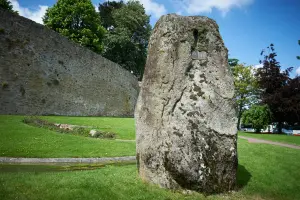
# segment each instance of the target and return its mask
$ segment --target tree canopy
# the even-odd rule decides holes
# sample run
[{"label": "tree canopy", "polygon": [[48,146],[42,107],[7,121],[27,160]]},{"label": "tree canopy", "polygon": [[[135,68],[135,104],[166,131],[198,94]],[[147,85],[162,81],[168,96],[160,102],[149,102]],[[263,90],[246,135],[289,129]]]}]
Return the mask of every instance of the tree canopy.
[{"label": "tree canopy", "polygon": [[299,77],[292,79],[288,76],[292,68],[288,68],[285,70],[281,70],[280,63],[276,59],[277,54],[276,54],[273,43],[268,48],[269,53],[262,52],[262,55],[264,55],[264,58],[262,62],[263,67],[258,69],[257,74],[258,81],[259,85],[262,90],[261,97],[262,103],[268,105],[273,115],[273,122],[279,122],[279,128],[283,122],[292,123],[300,121],[300,91],[299,84],[300,80]]},{"label": "tree canopy", "polygon": [[239,128],[241,117],[245,109],[258,102],[258,99],[257,99],[259,91],[258,83],[256,78],[254,74],[254,70],[255,69],[250,66],[245,66],[242,64],[236,64],[236,65],[232,67],[232,71],[234,78],[235,94],[235,98],[237,103],[238,109],[238,122],[237,127]]},{"label": "tree canopy", "polygon": [[106,31],[101,25],[100,17],[95,10],[94,6],[90,0],[58,0],[54,6],[48,9],[43,19],[44,24],[48,27],[59,33],[80,44],[81,45],[86,47],[97,53],[101,53],[103,50],[103,39]]},{"label": "tree canopy", "polygon": [[103,26],[107,28],[108,33],[104,41],[104,49],[103,56],[119,64],[126,69],[133,72],[137,76],[141,79],[143,74],[146,61],[147,53],[148,42],[150,35],[151,29],[150,20],[150,16],[147,15],[143,6],[137,1],[128,1],[127,3],[119,2],[105,2],[99,5],[99,13],[102,18],[102,22]]},{"label": "tree canopy", "polygon": [[116,26],[116,24],[113,18],[112,13],[115,9],[119,9],[123,7],[125,5],[123,1],[115,2],[117,1],[106,1],[101,4],[99,4],[99,8],[98,6],[100,16],[101,18],[101,22],[102,26],[106,28],[106,29],[111,28]]},{"label": "tree canopy", "polygon": [[0,0],[0,8],[2,8],[6,10],[8,10],[14,12],[15,12],[13,9],[13,7],[10,1],[6,0]]},{"label": "tree canopy", "polygon": [[242,116],[242,120],[244,124],[251,124],[253,128],[254,128],[256,132],[261,132],[261,129],[265,129],[271,122],[272,116],[271,112],[267,105],[253,105],[251,108],[244,112]]}]

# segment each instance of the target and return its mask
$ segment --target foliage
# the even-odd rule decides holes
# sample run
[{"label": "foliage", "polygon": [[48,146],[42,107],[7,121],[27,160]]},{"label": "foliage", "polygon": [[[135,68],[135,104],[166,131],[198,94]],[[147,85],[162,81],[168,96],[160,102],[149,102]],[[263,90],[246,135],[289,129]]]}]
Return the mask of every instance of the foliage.
[{"label": "foliage", "polygon": [[94,129],[100,130],[102,132],[112,132],[117,134],[117,138],[127,140],[135,140],[135,134],[134,119],[132,118],[100,117],[81,117],[59,116],[43,116],[39,118],[41,118],[46,120],[50,122],[64,124],[70,124],[84,126],[90,126]]},{"label": "foliage", "polygon": [[[56,132],[69,134],[78,135],[86,137],[90,137],[89,130],[90,132],[90,130],[83,127],[74,127],[70,129],[71,128],[61,128],[54,124],[44,119],[41,119],[37,117],[25,117],[23,121],[24,123],[37,127],[41,128],[45,128],[52,131],[56,131]],[[97,138],[105,138],[114,139],[116,136],[116,134],[111,132],[99,131],[98,131]]]},{"label": "foliage", "polygon": [[265,129],[267,126],[271,121],[271,112],[267,105],[259,106],[261,105],[253,105],[250,109],[245,111],[242,115],[242,120],[244,124],[251,124],[252,126],[256,131],[256,132],[260,132],[261,129]]},{"label": "foliage", "polygon": [[89,136],[89,130],[85,129],[82,127],[77,127],[72,130],[70,129],[64,129],[60,128],[53,123],[46,121],[48,120],[41,119],[37,117],[25,117],[23,120],[24,123],[37,127],[41,128],[45,128],[49,130],[54,131],[61,133],[70,134],[79,135],[87,137]]},{"label": "foliage", "polygon": [[[273,115],[274,122],[279,122],[279,130],[281,133],[281,125],[283,122],[294,123],[300,121],[300,107],[297,105],[300,105],[299,84],[300,79],[297,77],[292,80],[289,76],[289,72],[293,69],[290,67],[283,71],[281,71],[279,62],[277,62],[276,57],[277,55],[274,49],[274,45],[272,43],[268,49],[270,54],[264,55],[264,60],[262,61],[263,67],[258,69],[257,74],[259,85],[262,90],[261,97],[262,103],[268,105]],[[263,50],[262,55],[265,54]]]},{"label": "foliage", "polygon": [[143,74],[146,61],[147,53],[148,42],[150,35],[151,30],[150,21],[150,16],[146,15],[144,7],[137,1],[128,1],[126,4],[122,2],[118,3],[114,2],[106,2],[99,5],[99,12],[103,19],[103,25],[107,28],[108,32],[107,36],[104,41],[104,49],[103,56],[119,64],[124,68],[132,72],[141,79]]},{"label": "foliage", "polygon": [[230,67],[233,67],[238,65],[239,61],[238,59],[234,58],[230,58],[229,60],[228,58],[228,63]]},{"label": "foliage", "polygon": [[101,53],[103,49],[103,39],[106,31],[101,25],[101,21],[99,16],[95,10],[94,6],[90,0],[58,0],[54,6],[48,9],[43,19],[44,24],[48,27],[61,34],[65,36],[79,44],[88,48],[97,53]]},{"label": "foliage", "polygon": [[[238,109],[238,122],[237,126],[239,130],[239,127],[242,114],[247,107],[248,109],[252,105],[258,102],[258,97],[259,89],[257,80],[254,74],[255,69],[250,66],[245,66],[242,64],[237,64],[233,66],[230,62],[229,65],[232,65],[231,67],[234,78],[235,94],[235,98],[237,103]],[[230,60],[235,60],[233,63],[234,64],[239,61],[236,59],[232,59]]]},{"label": "foliage", "polygon": [[103,27],[107,29],[111,28],[116,27],[116,24],[114,19],[113,18],[112,13],[114,10],[122,8],[124,6],[126,6],[123,1],[118,1],[120,2],[114,1],[106,1],[101,4],[100,3],[98,8],[101,19],[101,23]]},{"label": "foliage", "polygon": [[0,0],[0,8],[2,8],[9,11],[16,12],[14,11],[13,11],[13,7],[10,1],[6,0]]}]

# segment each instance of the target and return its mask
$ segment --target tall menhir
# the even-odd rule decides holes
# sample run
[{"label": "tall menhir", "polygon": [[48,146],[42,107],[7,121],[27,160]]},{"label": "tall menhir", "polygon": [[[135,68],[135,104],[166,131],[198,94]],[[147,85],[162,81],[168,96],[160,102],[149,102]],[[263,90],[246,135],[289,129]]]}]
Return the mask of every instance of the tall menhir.
[{"label": "tall menhir", "polygon": [[162,16],[155,26],[150,41],[147,62],[135,113],[136,121],[138,170],[141,178],[149,182],[154,183],[166,188],[175,189],[187,189],[207,193],[224,192],[234,189],[236,183],[237,165],[237,132],[236,125],[237,121],[235,105],[233,100],[234,94],[233,78],[228,67],[228,51],[224,46],[216,22],[206,17],[185,17],[172,14]]}]

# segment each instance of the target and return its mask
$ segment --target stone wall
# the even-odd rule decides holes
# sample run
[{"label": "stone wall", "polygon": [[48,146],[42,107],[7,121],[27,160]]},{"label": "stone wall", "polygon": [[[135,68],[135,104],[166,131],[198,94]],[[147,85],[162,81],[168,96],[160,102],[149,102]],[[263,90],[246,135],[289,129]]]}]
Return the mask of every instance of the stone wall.
[{"label": "stone wall", "polygon": [[83,116],[132,116],[139,91],[138,81],[133,75],[116,64],[85,48],[84,48],[53,31],[45,27],[30,20],[9,12],[0,9],[0,114],[56,115]]}]

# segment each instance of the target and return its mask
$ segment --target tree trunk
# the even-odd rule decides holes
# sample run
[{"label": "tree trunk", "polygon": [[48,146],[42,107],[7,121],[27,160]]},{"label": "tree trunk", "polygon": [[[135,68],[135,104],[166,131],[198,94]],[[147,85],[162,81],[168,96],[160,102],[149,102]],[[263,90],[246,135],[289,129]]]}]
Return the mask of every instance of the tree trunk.
[{"label": "tree trunk", "polygon": [[282,122],[278,122],[278,133],[281,134],[282,134]]},{"label": "tree trunk", "polygon": [[243,106],[241,102],[239,105],[238,112],[238,116],[237,129],[240,130],[240,123],[242,115],[242,110]]}]

